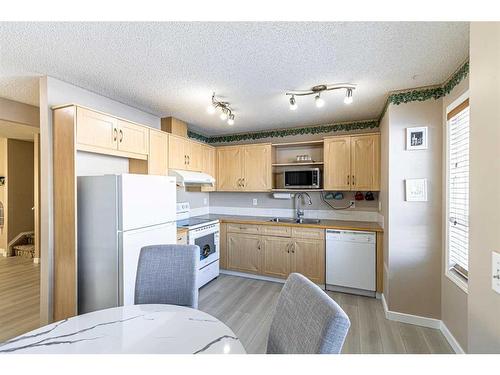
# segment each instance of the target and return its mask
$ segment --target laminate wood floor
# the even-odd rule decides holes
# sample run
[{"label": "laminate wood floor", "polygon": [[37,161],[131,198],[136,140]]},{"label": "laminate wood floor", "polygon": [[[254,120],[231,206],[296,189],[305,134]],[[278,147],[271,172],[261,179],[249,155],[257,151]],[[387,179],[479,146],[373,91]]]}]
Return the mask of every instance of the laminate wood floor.
[{"label": "laminate wood floor", "polygon": [[16,336],[39,327],[40,285],[40,265],[35,263],[30,259],[14,256],[16,257],[0,257],[0,342]]},{"label": "laminate wood floor", "polygon": [[[278,296],[283,284],[227,275],[220,275],[220,277],[200,289],[199,304],[199,309],[216,317],[230,327],[240,339],[248,353],[265,353],[267,337]],[[454,353],[442,334],[439,330],[386,320],[381,301],[376,299],[340,293],[327,292],[344,309],[351,321],[351,327],[343,349],[343,353],[361,353],[365,354],[378,353],[406,353],[410,354],[425,353]]]}]

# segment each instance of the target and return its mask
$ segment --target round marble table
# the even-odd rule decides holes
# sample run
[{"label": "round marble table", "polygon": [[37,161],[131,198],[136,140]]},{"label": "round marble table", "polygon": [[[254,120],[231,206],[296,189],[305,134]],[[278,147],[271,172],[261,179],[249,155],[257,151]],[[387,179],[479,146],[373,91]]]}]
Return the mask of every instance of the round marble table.
[{"label": "round marble table", "polygon": [[102,310],[74,317],[45,326],[0,344],[0,353],[79,354],[90,353],[94,354],[129,353],[158,354],[156,353],[173,354],[225,353],[246,354],[245,350],[238,338],[227,326],[209,314],[190,308],[172,305],[133,305]]}]

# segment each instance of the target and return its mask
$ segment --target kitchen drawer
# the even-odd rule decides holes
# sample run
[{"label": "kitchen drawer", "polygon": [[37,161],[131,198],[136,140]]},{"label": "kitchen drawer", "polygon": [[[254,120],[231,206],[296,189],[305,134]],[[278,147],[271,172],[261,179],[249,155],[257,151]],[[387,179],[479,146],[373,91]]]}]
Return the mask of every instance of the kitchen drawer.
[{"label": "kitchen drawer", "polygon": [[182,231],[177,231],[177,244],[182,245],[187,245],[188,243],[188,238],[187,240],[188,235],[188,231],[186,230],[180,230]]},{"label": "kitchen drawer", "polygon": [[296,238],[315,239],[321,239],[321,240],[325,238],[325,230],[323,229],[305,228],[301,228],[293,227],[292,230],[292,237]]},{"label": "kitchen drawer", "polygon": [[227,232],[237,233],[258,234],[260,233],[260,226],[258,225],[244,224],[228,223],[227,226]]},{"label": "kitchen drawer", "polygon": [[291,227],[283,226],[275,226],[263,225],[261,228],[261,233],[264,235],[273,236],[286,237],[290,237],[292,232],[292,228]]}]

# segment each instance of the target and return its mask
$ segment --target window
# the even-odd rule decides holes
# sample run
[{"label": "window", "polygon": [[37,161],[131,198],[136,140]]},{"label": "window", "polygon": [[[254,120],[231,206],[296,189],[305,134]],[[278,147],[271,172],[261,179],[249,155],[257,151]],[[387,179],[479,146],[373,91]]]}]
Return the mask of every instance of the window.
[{"label": "window", "polygon": [[447,255],[446,274],[460,286],[465,287],[468,277],[469,231],[469,99],[463,100],[447,113],[447,172],[446,233]]}]

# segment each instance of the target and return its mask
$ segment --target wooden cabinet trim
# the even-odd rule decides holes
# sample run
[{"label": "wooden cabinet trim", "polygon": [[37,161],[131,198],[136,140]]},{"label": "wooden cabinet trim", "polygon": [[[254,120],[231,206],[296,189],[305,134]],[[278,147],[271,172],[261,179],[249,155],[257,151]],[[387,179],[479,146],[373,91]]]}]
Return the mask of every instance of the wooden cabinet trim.
[{"label": "wooden cabinet trim", "polygon": [[236,224],[227,224],[227,232],[238,233],[256,234],[260,234],[261,232],[261,227],[258,225],[237,224]]},{"label": "wooden cabinet trim", "polygon": [[292,237],[295,238],[313,239],[324,240],[325,238],[325,230],[323,229],[301,228],[299,227],[292,227],[291,230]]},{"label": "wooden cabinet trim", "polygon": [[265,225],[261,226],[260,231],[263,235],[281,237],[291,237],[292,233],[292,229],[291,227],[283,226],[270,226]]}]

